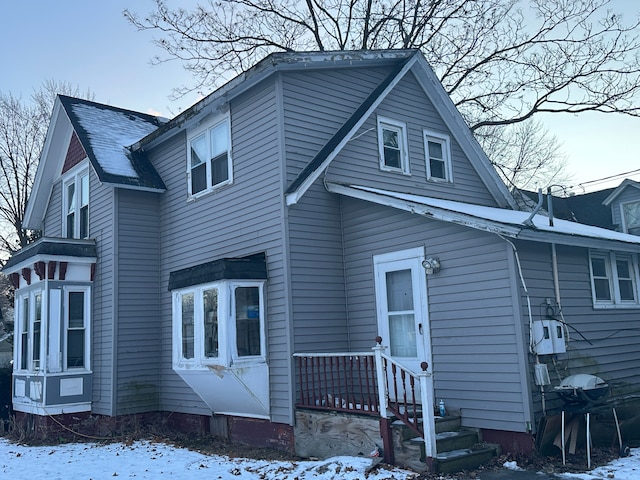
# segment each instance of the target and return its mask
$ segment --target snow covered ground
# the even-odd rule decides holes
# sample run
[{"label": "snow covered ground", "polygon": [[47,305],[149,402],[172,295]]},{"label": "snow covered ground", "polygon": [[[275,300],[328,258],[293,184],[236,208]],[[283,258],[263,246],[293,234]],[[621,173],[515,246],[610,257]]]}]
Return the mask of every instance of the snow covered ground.
[{"label": "snow covered ground", "polygon": [[[185,449],[148,441],[138,441],[130,445],[119,443],[104,445],[83,443],[33,447],[18,445],[0,437],[0,478],[11,480],[34,480],[38,479],[57,480],[89,480],[112,479],[116,477],[137,479],[206,480],[239,478],[251,480],[266,479],[291,480],[323,480],[327,479],[344,480],[368,479],[373,480],[409,480],[417,476],[407,470],[379,468],[367,473],[372,462],[370,458],[352,457],[335,457],[327,460],[290,462],[254,460],[205,455]],[[616,460],[607,465],[583,474],[565,474],[559,477],[564,480],[598,480],[602,479],[631,480],[640,479],[640,448],[631,449],[631,456]],[[504,467],[516,472],[517,466],[510,462]]]}]

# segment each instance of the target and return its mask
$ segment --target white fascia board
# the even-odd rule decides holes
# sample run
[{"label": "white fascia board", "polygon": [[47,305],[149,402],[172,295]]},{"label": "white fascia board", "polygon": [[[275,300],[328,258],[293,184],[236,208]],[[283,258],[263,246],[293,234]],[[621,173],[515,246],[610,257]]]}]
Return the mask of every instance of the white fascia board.
[{"label": "white fascia board", "polygon": [[493,167],[488,157],[474,136],[455,105],[424,57],[420,55],[418,59],[418,64],[421,68],[416,73],[416,78],[424,92],[434,105],[445,123],[467,157],[478,173],[493,196],[500,206],[507,207],[517,210],[516,202]]},{"label": "white fascia board", "polygon": [[492,233],[517,238],[522,228],[515,226],[480,218],[463,213],[440,208],[376,193],[352,188],[348,186],[334,183],[327,183],[326,187],[329,192],[336,193],[382,205],[391,207],[437,220],[449,222]]},{"label": "white fascia board", "polygon": [[50,122],[36,172],[30,196],[27,202],[23,223],[24,227],[37,230],[42,228],[42,224],[51,195],[54,181],[60,172],[73,131],[71,123],[58,97],[56,97]]},{"label": "white fascia board", "polygon": [[296,203],[319,177],[323,172],[362,126],[386,97],[396,86],[416,62],[419,55],[413,55],[404,67],[372,104],[353,127],[345,136],[317,169],[303,181],[296,191],[286,195],[286,205],[290,206]]}]

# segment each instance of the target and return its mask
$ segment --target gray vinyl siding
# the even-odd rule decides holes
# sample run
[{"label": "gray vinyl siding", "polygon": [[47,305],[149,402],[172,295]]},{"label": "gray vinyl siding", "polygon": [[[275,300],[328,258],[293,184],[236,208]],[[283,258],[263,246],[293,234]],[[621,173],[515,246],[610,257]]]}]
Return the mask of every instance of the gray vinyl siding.
[{"label": "gray vinyl siding", "polygon": [[[545,399],[548,413],[556,412],[563,405],[553,390],[565,376],[583,373],[599,376],[614,386],[612,394],[620,396],[640,393],[640,355],[637,347],[640,342],[640,328],[638,324],[640,308],[607,309],[593,308],[588,258],[588,250],[583,248],[557,246],[557,252],[561,303],[564,321],[568,324],[570,334],[567,354],[558,354],[555,367],[549,356],[541,356],[540,361],[548,365],[552,385],[547,390]],[[544,314],[543,306],[546,298],[555,299],[552,271],[551,246],[526,242],[518,242],[525,280],[529,291],[534,320],[540,320]],[[534,385],[533,368],[531,364],[530,377],[536,415],[540,416],[542,412],[541,393],[540,388]],[[536,358],[531,354],[530,358],[532,365]],[[524,322],[529,321],[523,316]]]},{"label": "gray vinyl siding", "polygon": [[425,246],[427,254],[439,257],[442,264],[442,271],[428,277],[428,299],[436,399],[442,398],[452,409],[462,409],[464,426],[524,432],[530,419],[528,392],[526,388],[523,335],[518,309],[514,307],[515,277],[511,268],[511,253],[506,243],[497,236],[448,223],[434,221],[415,215],[344,197],[342,201],[349,328],[352,350],[359,351],[372,347],[377,332],[372,255]]},{"label": "gray vinyl siding", "polygon": [[296,353],[309,352],[342,352],[349,351],[349,342],[346,307],[342,236],[340,225],[339,197],[330,194],[320,185],[315,185],[305,195],[300,202],[289,210],[289,228],[292,314],[294,329],[294,349]]},{"label": "gray vinyl siding", "polygon": [[160,400],[162,409],[190,413],[211,413],[171,369],[171,294],[168,290],[169,272],[226,257],[239,257],[261,252],[266,252],[268,276],[266,287],[266,303],[267,353],[270,370],[272,421],[288,423],[292,422],[291,404],[289,330],[286,313],[287,295],[284,248],[282,192],[282,172],[278,129],[281,123],[275,103],[276,91],[272,82],[266,82],[248,92],[230,105],[233,166],[233,184],[192,201],[187,201],[186,164],[186,139],[184,134],[178,135],[152,152],[151,160],[168,187],[161,198],[160,211],[162,236],[160,243],[160,295],[162,338],[161,376],[163,380]]},{"label": "gray vinyl siding", "polygon": [[[283,74],[282,79],[285,141],[287,170],[287,184],[293,181],[298,174],[315,156],[324,145],[340,128],[372,91],[388,74],[386,70],[355,68],[320,71],[308,71]],[[353,88],[356,84],[360,88]]]},{"label": "gray vinyl siding", "polygon": [[[367,186],[483,205],[498,206],[466,156],[434,107],[414,78],[413,74],[407,74],[388,95],[332,163],[328,170],[327,179],[341,182]],[[406,124],[410,165],[410,175],[380,170],[377,127],[377,116],[389,118]],[[426,159],[423,133],[425,129],[435,133],[448,135],[450,139],[453,176],[453,183],[428,181],[426,170]]]},{"label": "gray vinyl siding", "polygon": [[53,184],[51,197],[45,216],[43,224],[43,236],[50,237],[62,237],[62,183],[60,180]]},{"label": "gray vinyl siding", "polygon": [[93,286],[92,311],[91,349],[93,380],[92,413],[111,415],[115,415],[112,395],[114,391],[114,372],[113,368],[114,358],[114,279],[116,272],[114,268],[114,240],[113,236],[114,204],[114,188],[100,184],[92,169],[90,169],[90,183],[89,226],[90,237],[95,239],[98,258]]},{"label": "gray vinyl siding", "polygon": [[116,386],[116,414],[128,414],[159,410],[159,373],[161,337],[159,328],[160,320],[159,297],[159,194],[120,189],[116,193],[117,240],[116,244],[117,278],[116,288],[118,300],[117,304],[116,353],[117,363]]}]

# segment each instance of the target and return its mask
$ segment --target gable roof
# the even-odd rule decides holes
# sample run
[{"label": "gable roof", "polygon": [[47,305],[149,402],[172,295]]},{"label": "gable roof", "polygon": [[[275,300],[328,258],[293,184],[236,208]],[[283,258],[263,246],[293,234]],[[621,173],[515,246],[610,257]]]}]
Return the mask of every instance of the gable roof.
[{"label": "gable roof", "polygon": [[419,84],[438,112],[498,205],[505,207],[517,208],[513,199],[436,76],[419,50],[412,49],[395,50],[347,51],[301,52],[281,52],[273,53],[196,104],[133,145],[133,149],[144,149],[156,145],[165,139],[195,124],[216,109],[224,112],[228,107],[228,102],[277,72],[346,67],[381,67],[389,69],[389,74],[370,94],[309,162],[294,181],[285,190],[286,200],[289,205],[296,203],[354,135],[360,126],[400,80],[411,70]]},{"label": "gable roof", "polygon": [[507,237],[538,242],[640,253],[640,236],[632,235],[560,219],[556,219],[550,226],[548,216],[537,214],[531,218],[531,224],[526,223],[531,215],[531,212],[518,211],[395,192],[356,185],[349,185],[327,182],[326,187],[331,192],[391,207],[437,220],[449,222]]},{"label": "gable roof", "polygon": [[635,181],[630,179],[625,179],[619,186],[615,188],[612,192],[603,202],[607,206],[611,204],[623,191],[629,188],[634,188],[640,190],[640,182]]},{"label": "gable roof", "polygon": [[[552,199],[553,217],[562,219],[611,230],[616,230],[612,218],[611,210],[603,201],[616,189],[610,188],[602,190],[583,194],[566,197],[559,197],[552,194]],[[532,201],[536,204],[538,200],[538,193],[525,190],[519,190],[519,193]],[[548,209],[548,195],[543,193],[543,200],[542,209]]]},{"label": "gable roof", "polygon": [[59,95],[58,97],[81,143],[84,148],[99,179],[103,183],[123,186],[140,187],[141,189],[162,191],[166,189],[163,181],[142,152],[138,151],[132,153],[128,147],[157,129],[161,124],[157,117],[145,114],[85,100]]},{"label": "gable roof", "polygon": [[157,117],[81,99],[58,95],[55,101],[52,116],[36,173],[33,188],[26,207],[24,224],[27,228],[40,229],[52,190],[54,182],[62,172],[64,160],[74,131],[92,167],[101,183],[124,188],[161,192],[166,189],[162,180],[147,158],[144,152],[130,150],[130,145],[157,129],[162,123]]}]

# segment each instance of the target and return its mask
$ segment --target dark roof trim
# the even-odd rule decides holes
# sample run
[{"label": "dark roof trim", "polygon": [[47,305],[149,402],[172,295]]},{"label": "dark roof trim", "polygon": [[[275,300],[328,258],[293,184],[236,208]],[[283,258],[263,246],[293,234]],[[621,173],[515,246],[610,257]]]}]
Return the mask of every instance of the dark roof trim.
[{"label": "dark roof trim", "polygon": [[171,272],[169,280],[168,290],[173,290],[191,286],[203,284],[221,280],[267,280],[266,261],[266,257],[265,252],[253,255],[239,258],[225,258],[216,260],[195,266]]},{"label": "dark roof trim", "polygon": [[375,102],[396,78],[408,63],[416,55],[414,54],[397,63],[387,76],[371,93],[354,112],[350,117],[331,138],[311,161],[300,173],[287,189],[285,195],[293,193],[304,183],[304,181],[320,167],[331,153],[338,147],[343,140],[368,111]]},{"label": "dark roof trim", "polygon": [[11,268],[21,264],[35,257],[70,257],[92,259],[97,258],[97,254],[96,245],[94,240],[56,239],[43,238],[36,242],[14,253],[2,268],[3,273],[10,273]]}]

